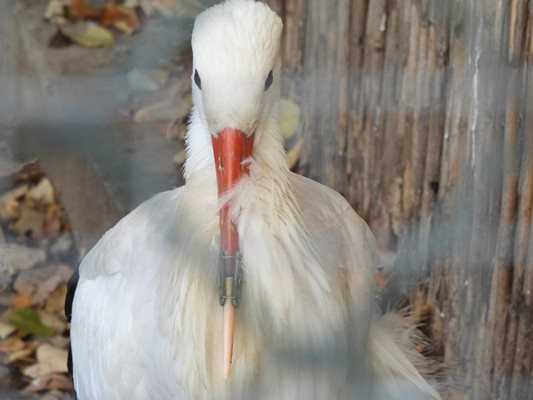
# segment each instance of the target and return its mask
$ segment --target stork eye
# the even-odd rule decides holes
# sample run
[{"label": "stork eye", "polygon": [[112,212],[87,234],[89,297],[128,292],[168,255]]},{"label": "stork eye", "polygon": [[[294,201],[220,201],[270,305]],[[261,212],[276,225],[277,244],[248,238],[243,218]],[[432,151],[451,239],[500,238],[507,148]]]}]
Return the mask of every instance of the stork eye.
[{"label": "stork eye", "polygon": [[200,90],[202,89],[201,84],[201,79],[199,75],[197,70],[195,70],[194,79],[194,81],[197,86]]},{"label": "stork eye", "polygon": [[264,90],[267,91],[269,89],[273,82],[273,71],[271,70],[265,82],[265,85]]}]

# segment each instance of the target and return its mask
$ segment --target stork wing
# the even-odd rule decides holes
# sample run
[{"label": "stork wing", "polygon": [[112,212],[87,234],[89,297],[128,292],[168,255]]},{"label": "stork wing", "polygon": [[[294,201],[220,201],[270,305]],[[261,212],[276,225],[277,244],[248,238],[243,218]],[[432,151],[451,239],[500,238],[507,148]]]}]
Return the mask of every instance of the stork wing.
[{"label": "stork wing", "polygon": [[[357,336],[367,337],[368,356],[372,367],[375,381],[380,393],[384,393],[384,398],[397,399],[440,399],[439,395],[426,381],[420,372],[431,372],[432,362],[426,359],[416,350],[415,343],[420,339],[416,332],[416,320],[393,313],[381,317],[374,314],[376,308],[374,304],[375,285],[373,275],[378,263],[377,247],[375,238],[369,227],[356,213],[341,195],[327,187],[305,178],[294,175],[292,181],[310,233],[315,236],[313,242],[318,244],[320,254],[325,258],[329,253],[333,259],[324,261],[331,264],[332,273],[338,274],[340,281],[344,280],[346,293],[344,297],[349,309],[354,313]],[[367,318],[367,330],[361,334],[361,318]],[[354,336],[354,347],[358,343]]]},{"label": "stork wing", "polygon": [[[216,211],[212,213],[206,212],[206,206],[193,196],[186,196],[187,188],[183,187],[156,196],[139,206],[108,231],[85,257],[79,267],[79,279],[71,281],[69,297],[65,311],[72,316],[71,329],[74,382],[80,398],[116,399],[116,393],[124,394],[124,398],[170,398],[175,395],[180,398],[174,378],[182,373],[183,366],[175,361],[174,335],[179,335],[181,318],[171,316],[176,313],[194,312],[192,291],[197,283],[191,276],[198,276],[202,267],[214,276],[204,280],[211,290],[199,288],[198,292],[207,292],[206,300],[216,304],[216,272],[214,268],[217,253],[211,241],[218,226],[216,217],[206,218],[203,214],[216,215]],[[175,309],[169,309],[169,304],[178,304]],[[162,395],[153,394],[154,386]],[[169,374],[157,374],[161,370],[167,370]],[[179,351],[188,351],[180,347]]]},{"label": "stork wing", "polygon": [[329,265],[332,274],[338,275],[345,280],[346,289],[353,296],[355,301],[362,301],[366,298],[373,298],[375,285],[372,277],[378,264],[377,247],[375,237],[366,223],[353,209],[342,195],[328,187],[306,178],[298,175],[293,175],[291,180],[309,232],[313,237],[312,242],[318,247],[317,251],[321,256],[323,265]]}]

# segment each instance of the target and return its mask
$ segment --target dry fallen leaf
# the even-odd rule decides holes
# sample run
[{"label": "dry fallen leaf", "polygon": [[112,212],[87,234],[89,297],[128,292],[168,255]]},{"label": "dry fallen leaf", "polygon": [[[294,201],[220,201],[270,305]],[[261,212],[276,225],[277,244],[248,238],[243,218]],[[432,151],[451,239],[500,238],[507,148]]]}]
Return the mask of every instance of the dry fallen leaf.
[{"label": "dry fallen leaf", "polygon": [[66,281],[63,276],[55,276],[48,279],[38,286],[37,289],[32,298],[32,304],[41,304],[45,302],[48,298],[60,285],[65,283]]},{"label": "dry fallen leaf", "polygon": [[22,369],[23,374],[32,378],[35,378],[47,375],[53,373],[67,373],[68,371],[67,365],[68,353],[66,350],[58,348],[46,343],[44,343],[38,346],[36,353],[37,357],[37,363],[26,368]]},{"label": "dry fallen leaf", "polygon": [[71,378],[63,374],[57,373],[52,373],[47,375],[41,376],[34,379],[23,389],[22,393],[37,393],[37,392],[54,390],[71,391],[72,389],[72,382]]},{"label": "dry fallen leaf", "polygon": [[66,320],[61,318],[56,314],[49,312],[45,310],[37,310],[37,312],[41,321],[44,325],[53,329],[57,333],[62,333],[66,330],[68,326]]},{"label": "dry fallen leaf", "polygon": [[71,0],[70,12],[73,18],[76,19],[94,18],[98,18],[102,15],[103,11],[103,7],[94,7],[86,5],[85,0]]},{"label": "dry fallen leaf", "polygon": [[58,390],[52,390],[42,394],[42,395],[39,400],[70,400],[73,398],[69,395],[66,395],[65,392]]},{"label": "dry fallen leaf", "polygon": [[10,229],[15,233],[20,236],[29,235],[33,235],[35,231],[39,231],[41,226],[45,220],[46,216],[42,213],[32,208],[26,204],[22,204],[20,211],[20,217],[15,223],[10,225]]},{"label": "dry fallen leaf", "polygon": [[25,294],[17,293],[13,293],[11,296],[11,306],[15,309],[30,307],[32,303],[32,301],[31,297]]},{"label": "dry fallen leaf", "polygon": [[20,214],[20,204],[19,199],[25,196],[29,189],[29,185],[25,184],[7,192],[0,197],[0,218],[6,220],[11,220],[19,218]]},{"label": "dry fallen leaf", "polygon": [[57,215],[53,215],[47,214],[42,224],[41,225],[39,230],[35,232],[34,237],[39,238],[43,237],[54,238],[60,234],[61,230],[61,218]]},{"label": "dry fallen leaf", "polygon": [[105,7],[102,14],[99,19],[100,25],[107,28],[114,27],[129,35],[138,30],[140,26],[140,22],[135,11],[127,8],[118,6],[112,4]]},{"label": "dry fallen leaf", "polygon": [[62,0],[50,0],[48,5],[44,14],[44,20],[48,21],[57,25],[64,25],[68,22],[66,16],[66,8],[64,5]]},{"label": "dry fallen leaf", "polygon": [[13,288],[19,293],[27,296],[30,297],[33,295],[36,290],[36,283],[27,278],[28,277],[24,274],[19,274],[13,284]]},{"label": "dry fallen leaf", "polygon": [[94,24],[87,24],[86,28],[80,32],[71,35],[66,33],[73,41],[80,45],[84,47],[90,48],[107,47],[113,45],[114,41],[112,33],[108,30],[104,28]]},{"label": "dry fallen leaf", "polygon": [[61,285],[54,291],[50,295],[47,299],[45,303],[44,310],[54,313],[58,313],[63,312],[67,290],[66,285]]},{"label": "dry fallen leaf", "polygon": [[46,339],[46,342],[56,347],[61,348],[67,348],[70,342],[69,338],[62,335],[62,334],[58,334],[53,336]]},{"label": "dry fallen leaf", "polygon": [[24,343],[24,348],[20,350],[9,353],[6,362],[8,364],[13,363],[20,360],[27,359],[34,353],[36,349],[39,345],[39,341],[28,341]]},{"label": "dry fallen leaf", "polygon": [[55,17],[60,16],[64,16],[64,6],[62,1],[60,0],[50,0],[45,11],[44,15],[44,19],[46,20],[50,20]]},{"label": "dry fallen leaf", "polygon": [[38,184],[30,189],[27,194],[26,197],[33,200],[38,203],[45,205],[48,205],[54,202],[55,196],[54,189],[49,179],[44,177]]},{"label": "dry fallen leaf", "polygon": [[72,270],[68,265],[59,263],[46,266],[47,267],[35,268],[20,272],[17,277],[12,287],[19,293],[29,296],[32,300],[32,304],[41,304],[45,302],[49,295],[53,292],[62,284],[66,284],[72,274]]},{"label": "dry fallen leaf", "polygon": [[0,341],[0,352],[9,353],[11,353],[22,350],[26,345],[26,343],[21,339],[17,337],[10,337]]},{"label": "dry fallen leaf", "polygon": [[[5,339],[13,333],[16,329],[16,327],[15,327],[10,324],[0,321],[0,339]],[[1,348],[0,351],[2,351]]]}]

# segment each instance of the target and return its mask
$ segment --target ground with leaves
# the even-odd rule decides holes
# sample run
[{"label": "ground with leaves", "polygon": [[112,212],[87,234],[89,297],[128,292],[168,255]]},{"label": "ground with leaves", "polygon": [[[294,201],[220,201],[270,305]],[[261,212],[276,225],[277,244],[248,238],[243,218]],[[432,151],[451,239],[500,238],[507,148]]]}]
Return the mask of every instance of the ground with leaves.
[{"label": "ground with leaves", "polygon": [[37,162],[30,162],[11,171],[4,165],[0,173],[0,304],[2,311],[0,318],[0,360],[3,365],[0,370],[0,387],[8,387],[26,395],[50,393],[47,398],[66,399],[71,398],[72,382],[67,373],[68,325],[63,311],[66,292],[66,284],[72,272],[77,256],[68,221],[52,183],[41,170]]}]

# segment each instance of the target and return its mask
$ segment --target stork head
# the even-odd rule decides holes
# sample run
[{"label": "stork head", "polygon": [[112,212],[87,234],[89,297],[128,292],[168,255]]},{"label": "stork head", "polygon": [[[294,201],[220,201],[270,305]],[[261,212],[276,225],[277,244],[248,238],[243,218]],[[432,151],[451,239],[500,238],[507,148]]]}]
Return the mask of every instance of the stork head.
[{"label": "stork head", "polygon": [[279,46],[282,27],[281,19],[263,3],[247,0],[228,0],[223,3],[210,8],[197,17],[192,36],[193,62],[193,96],[195,107],[212,135],[217,135],[227,128],[233,128],[248,136],[252,135],[268,116],[279,97],[279,73],[280,67]]}]

